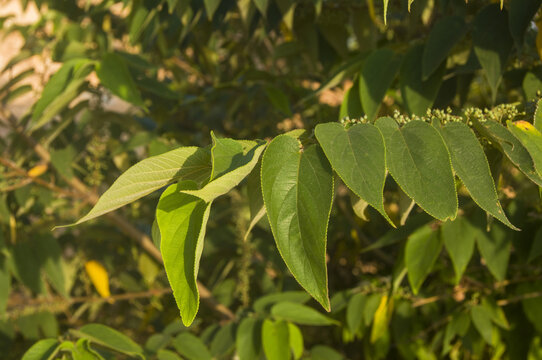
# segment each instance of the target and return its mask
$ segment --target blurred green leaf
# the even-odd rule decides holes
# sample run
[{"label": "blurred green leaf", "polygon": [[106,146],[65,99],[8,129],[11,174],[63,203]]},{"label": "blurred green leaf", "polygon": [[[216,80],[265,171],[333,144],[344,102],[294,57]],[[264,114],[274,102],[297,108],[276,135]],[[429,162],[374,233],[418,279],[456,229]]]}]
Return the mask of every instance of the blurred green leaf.
[{"label": "blurred green leaf", "polygon": [[143,350],[140,346],[125,335],[107,326],[99,324],[86,324],[78,330],[73,330],[74,334],[80,337],[88,339],[91,343],[95,343],[109,348],[127,355],[142,355]]},{"label": "blurred green leaf", "polygon": [[266,319],[263,324],[262,331],[262,339],[265,356],[269,360],[286,360],[291,359],[291,356],[289,342],[289,331],[287,322],[283,321],[274,321]]},{"label": "blurred green leaf", "polygon": [[172,343],[178,353],[190,360],[210,360],[213,358],[211,354],[206,346],[199,338],[188,332],[183,332],[174,339]]},{"label": "blurred green leaf", "polygon": [[101,61],[96,66],[96,73],[102,85],[111,91],[115,95],[132,104],[140,107],[145,108],[141,95],[131,74],[123,58],[119,55],[115,53],[107,53],[102,56]]},{"label": "blurred green leaf", "polygon": [[438,230],[437,231],[428,226],[424,226],[409,236],[406,244],[405,253],[405,263],[408,270],[408,276],[409,282],[413,290],[414,294],[417,294],[422,284],[431,271],[441,251],[443,243]]},{"label": "blurred green leaf", "polygon": [[271,307],[271,313],[276,319],[287,320],[302,325],[323,326],[339,324],[334,320],[307,306],[291,302],[280,302]]}]

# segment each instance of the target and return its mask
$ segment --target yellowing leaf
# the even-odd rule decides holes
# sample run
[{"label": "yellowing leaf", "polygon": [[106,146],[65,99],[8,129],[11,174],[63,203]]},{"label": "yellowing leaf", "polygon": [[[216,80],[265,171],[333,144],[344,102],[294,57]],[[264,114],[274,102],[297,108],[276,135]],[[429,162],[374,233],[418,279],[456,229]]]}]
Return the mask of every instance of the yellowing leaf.
[{"label": "yellowing leaf", "polygon": [[28,176],[33,177],[38,177],[47,171],[48,166],[44,164],[40,164],[35,166],[28,171]]},{"label": "yellowing leaf", "polygon": [[85,263],[85,269],[92,283],[101,297],[107,298],[111,295],[110,292],[108,274],[106,269],[97,261],[92,260]]},{"label": "yellowing leaf", "polygon": [[389,321],[391,320],[391,316],[393,312],[393,299],[388,300],[388,296],[384,295],[381,299],[378,307],[375,313],[374,317],[373,324],[370,341],[374,343],[381,337],[385,334],[388,328]]}]

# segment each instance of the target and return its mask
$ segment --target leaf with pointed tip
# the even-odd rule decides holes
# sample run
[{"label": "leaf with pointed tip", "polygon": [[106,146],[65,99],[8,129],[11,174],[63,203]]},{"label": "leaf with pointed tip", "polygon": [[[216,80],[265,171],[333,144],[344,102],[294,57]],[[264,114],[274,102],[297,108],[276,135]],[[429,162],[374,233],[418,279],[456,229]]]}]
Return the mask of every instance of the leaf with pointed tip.
[{"label": "leaf with pointed tip", "polygon": [[385,94],[392,84],[400,68],[402,58],[394,53],[392,49],[382,48],[374,51],[368,56],[364,63],[360,73],[359,84],[359,92],[363,108],[370,122],[378,115],[378,111]]},{"label": "leaf with pointed tip", "polygon": [[218,139],[212,134],[214,144],[211,150],[212,164],[212,172],[210,182],[203,186],[203,188],[194,190],[185,190],[184,192],[200,198],[206,202],[211,202],[216,198],[227,193],[236,186],[246,177],[252,172],[265,148],[266,142],[262,141],[240,141],[229,139]]},{"label": "leaf with pointed tip", "polygon": [[269,144],[263,156],[261,173],[263,197],[272,231],[279,251],[296,280],[329,312],[329,303],[327,283],[326,254],[327,227],[333,196],[333,175],[331,167],[319,145],[311,145],[301,150],[299,140],[287,135],[279,135]]},{"label": "leaf with pointed tip", "polygon": [[449,16],[441,19],[436,22],[430,32],[423,52],[422,67],[422,79],[427,80],[438,68],[446,58],[452,49],[465,35],[467,31],[467,27],[464,18],[460,16]]},{"label": "leaf with pointed tip", "polygon": [[511,245],[511,241],[505,230],[497,224],[493,224],[489,234],[485,233],[480,227],[478,230],[478,234],[476,239],[479,251],[492,275],[499,281],[505,280],[510,255]]},{"label": "leaf with pointed tip", "polygon": [[386,165],[384,140],[378,128],[370,124],[357,124],[347,129],[339,123],[318,124],[315,130],[316,137],[333,168],[349,188],[358,196],[366,201],[384,216],[391,225],[395,226],[385,211],[383,203],[383,192],[386,175]]},{"label": "leaf with pointed tip", "polygon": [[127,336],[107,326],[100,324],[87,324],[77,330],[70,330],[79,337],[87,339],[94,343],[113,349],[124,354],[135,356],[142,356],[143,351],[141,347]]},{"label": "leaf with pointed tip", "polygon": [[255,4],[255,5],[264,18],[265,18],[267,14],[268,4],[269,0],[253,0]]},{"label": "leaf with pointed tip", "polygon": [[456,277],[455,283],[458,284],[472,256],[474,249],[476,237],[478,229],[474,228],[464,217],[458,217],[453,221],[446,221],[441,227],[441,235],[443,239],[444,245],[452,261]]},{"label": "leaf with pointed tip", "polygon": [[458,122],[452,122],[439,129],[444,139],[451,156],[452,166],[456,174],[460,178],[470,194],[473,200],[483,209],[512,229],[518,230],[515,226],[511,224],[505,214],[499,201],[494,182],[486,156],[481,145],[473,132],[466,124]]},{"label": "leaf with pointed tip", "polygon": [[386,161],[388,169],[395,180],[405,193],[415,201],[423,209],[429,214],[442,221],[455,218],[458,206],[453,173],[452,172],[450,156],[443,139],[435,128],[422,121],[411,121],[400,129],[395,130],[386,144],[387,152]]},{"label": "leaf with pointed tip", "polygon": [[302,325],[322,326],[333,325],[338,325],[337,321],[324,315],[312,308],[298,303],[290,302],[280,302],[271,307],[271,313],[275,318],[290,321]]},{"label": "leaf with pointed tip", "polygon": [[291,359],[291,356],[289,344],[289,331],[287,322],[283,321],[274,321],[265,319],[262,328],[262,339],[265,356],[269,360],[287,360]]},{"label": "leaf with pointed tip", "polygon": [[161,196],[156,209],[156,218],[161,236],[160,248],[164,262],[165,270],[184,324],[189,327],[195,317],[199,307],[199,294],[197,284],[197,275],[202,251],[206,225],[209,215],[211,203],[206,203],[197,197],[180,192],[188,188],[196,188],[196,183],[188,181],[168,186]]},{"label": "leaf with pointed tip", "polygon": [[79,224],[97,217],[130,203],[175,181],[181,180],[192,180],[199,184],[209,179],[211,171],[211,159],[208,148],[187,147],[183,147],[152,157],[145,159],[131,167],[118,178],[113,184],[100,198],[90,212],[74,224]]},{"label": "leaf with pointed tip", "polygon": [[511,34],[518,48],[522,48],[525,34],[534,16],[540,7],[542,0],[515,0],[509,2],[509,21]]},{"label": "leaf with pointed tip", "polygon": [[383,0],[383,12],[384,24],[387,25],[387,12],[389,0]]},{"label": "leaf with pointed tip", "polygon": [[215,12],[218,8],[220,4],[221,0],[204,0],[204,3],[207,15],[208,20],[211,21],[213,17]]},{"label": "leaf with pointed tip", "polygon": [[411,235],[408,238],[405,249],[405,262],[408,272],[408,279],[414,294],[417,294],[422,284],[431,271],[441,251],[443,243],[438,231],[433,230],[430,226],[423,226]]},{"label": "leaf with pointed tip", "polygon": [[492,338],[493,326],[491,321],[491,317],[489,313],[485,308],[480,305],[476,305],[471,308],[471,316],[472,322],[482,337],[488,344],[492,344]]},{"label": "leaf with pointed tip", "polygon": [[534,164],[534,167],[538,175],[542,175],[542,134],[531,124],[525,121],[518,121],[514,122],[508,121],[507,124],[509,129],[512,133],[522,144],[531,156]]},{"label": "leaf with pointed tip", "polygon": [[44,339],[37,342],[30,347],[22,356],[22,360],[46,360],[51,358],[51,357],[56,351],[60,344],[57,339]]},{"label": "leaf with pointed tip", "polygon": [[509,55],[513,45],[513,40],[509,31],[507,10],[500,10],[498,4],[490,4],[481,10],[477,15],[474,21],[474,26],[472,34],[475,53],[485,73],[493,94],[493,99],[495,99],[498,87]]},{"label": "leaf with pointed tip", "polygon": [[126,101],[140,107],[145,108],[141,95],[123,57],[116,53],[105,53],[101,60],[96,66],[96,73],[102,85],[108,89],[114,94]]}]

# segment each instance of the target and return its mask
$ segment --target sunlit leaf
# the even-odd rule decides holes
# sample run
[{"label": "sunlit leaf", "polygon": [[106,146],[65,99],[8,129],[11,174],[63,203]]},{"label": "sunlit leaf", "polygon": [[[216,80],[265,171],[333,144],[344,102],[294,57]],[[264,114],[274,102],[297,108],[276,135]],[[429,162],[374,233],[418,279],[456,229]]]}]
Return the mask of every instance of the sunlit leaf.
[{"label": "sunlit leaf", "polygon": [[106,269],[97,261],[92,260],[85,263],[85,270],[95,288],[99,295],[106,298],[110,296],[109,277]]}]

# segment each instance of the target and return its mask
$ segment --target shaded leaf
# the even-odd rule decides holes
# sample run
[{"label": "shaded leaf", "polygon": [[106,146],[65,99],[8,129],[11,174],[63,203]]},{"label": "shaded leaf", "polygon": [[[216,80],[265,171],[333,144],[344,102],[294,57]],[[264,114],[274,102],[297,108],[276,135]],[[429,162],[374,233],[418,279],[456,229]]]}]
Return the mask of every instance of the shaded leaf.
[{"label": "shaded leaf", "polygon": [[125,354],[132,355],[141,355],[143,351],[140,346],[125,335],[109,327],[99,324],[88,324],[73,332],[80,337],[84,337],[92,342],[112,349]]},{"label": "shaded leaf", "polygon": [[257,359],[261,356],[262,350],[262,341],[261,337],[262,331],[262,321],[254,318],[244,318],[241,322],[237,330],[236,339],[236,349],[240,360],[248,360]]},{"label": "shaded leaf", "polygon": [[456,276],[455,284],[458,284],[472,256],[474,249],[476,237],[478,229],[474,228],[464,217],[458,217],[453,221],[446,221],[441,227],[441,235],[446,249],[451,258]]},{"label": "shaded leaf", "polygon": [[438,231],[433,230],[430,226],[423,226],[415,232],[408,238],[405,249],[405,262],[408,272],[408,276],[409,282],[413,290],[414,294],[417,294],[423,282],[431,271],[441,251],[443,243]]},{"label": "shaded leaf", "polygon": [[364,324],[363,316],[366,300],[367,302],[367,296],[361,293],[357,293],[351,297],[349,301],[347,306],[346,317],[346,322],[349,330],[352,334],[356,334],[362,329]]},{"label": "shaded leaf", "polygon": [[349,117],[353,119],[359,118],[363,116],[363,111],[360,99],[359,87],[358,82],[360,81],[356,79],[353,85],[348,89],[344,95],[343,101],[340,108],[339,115],[339,119],[342,119],[346,117]]},{"label": "shaded leaf", "polygon": [[479,305],[471,307],[471,316],[472,322],[482,337],[488,344],[492,344],[492,335],[493,327],[490,314],[485,308]]},{"label": "shaded leaf", "polygon": [[515,0],[509,2],[509,22],[511,34],[518,48],[523,47],[524,37],[525,33],[534,16],[539,8],[542,2],[541,0]]},{"label": "shaded leaf", "polygon": [[529,254],[528,261],[529,262],[533,261],[535,259],[541,255],[542,255],[542,227],[540,227],[535,234],[531,247]]},{"label": "shaded leaf", "polygon": [[477,244],[481,255],[484,259],[489,270],[498,281],[503,281],[506,275],[510,253],[511,247],[511,241],[505,230],[495,224],[494,223],[489,234],[485,233],[483,230],[479,229],[477,239]]},{"label": "shaded leaf", "polygon": [[523,145],[530,155],[533,161],[536,172],[540,175],[542,174],[542,134],[533,125],[528,122],[524,121],[519,121],[513,122],[507,121],[508,128],[512,133]]},{"label": "shaded leaf", "polygon": [[179,353],[184,357],[190,360],[211,360],[212,356],[211,354],[201,339],[188,332],[182,332],[173,340],[172,344],[177,351]]},{"label": "shaded leaf", "polygon": [[279,293],[271,294],[262,296],[255,300],[253,307],[256,312],[262,312],[270,310],[272,305],[279,302],[285,302],[304,303],[308,301],[311,297],[304,291],[285,291]]}]

